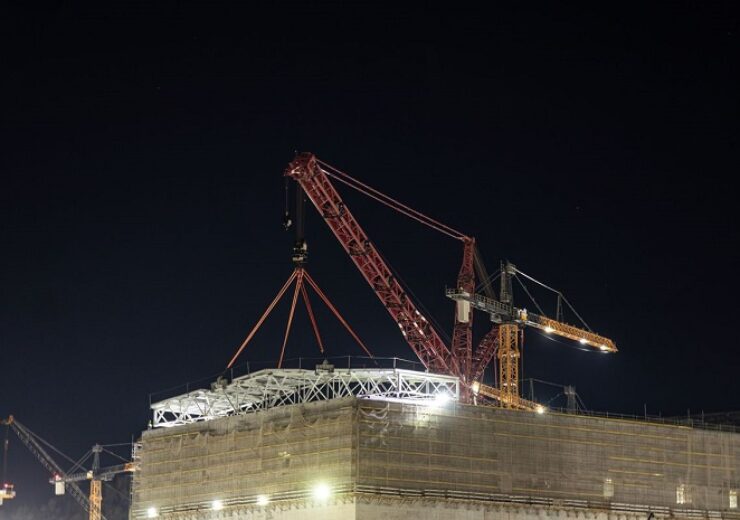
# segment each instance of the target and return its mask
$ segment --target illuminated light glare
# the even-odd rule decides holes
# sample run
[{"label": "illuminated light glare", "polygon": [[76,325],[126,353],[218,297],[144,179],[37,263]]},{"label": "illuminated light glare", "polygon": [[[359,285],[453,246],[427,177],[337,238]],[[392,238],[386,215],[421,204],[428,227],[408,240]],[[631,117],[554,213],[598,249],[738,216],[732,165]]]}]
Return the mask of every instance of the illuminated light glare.
[{"label": "illuminated light glare", "polygon": [[578,341],[582,344],[586,344],[589,342],[584,338],[582,338]]},{"label": "illuminated light glare", "polygon": [[603,345],[600,345],[599,347],[602,351],[606,351],[610,349],[605,345],[601,344]]},{"label": "illuminated light glare", "polygon": [[154,507],[149,507],[147,510],[147,518],[156,518],[158,515],[157,509]]},{"label": "illuminated light glare", "polygon": [[316,485],[313,489],[313,496],[316,500],[323,501],[327,500],[331,496],[331,491],[328,485],[321,483]]},{"label": "illuminated light glare", "polygon": [[472,389],[473,393],[477,395],[479,393],[480,387],[480,382],[476,381],[472,383]]},{"label": "illuminated light glare", "polygon": [[220,500],[214,500],[212,503],[212,509],[216,511],[219,511],[223,509],[224,507],[224,505],[222,501]]},{"label": "illuminated light glare", "polygon": [[544,406],[540,405],[539,404],[536,408],[536,413],[542,415],[540,414],[544,414],[546,410]]},{"label": "illuminated light glare", "polygon": [[441,391],[436,394],[434,398],[430,404],[433,406],[445,406],[448,402],[452,400],[452,396],[448,393],[444,391]]},{"label": "illuminated light glare", "polygon": [[266,506],[269,504],[269,500],[267,496],[263,495],[261,495],[257,497],[256,505],[261,506]]},{"label": "illuminated light glare", "polygon": [[548,326],[546,327],[545,327],[544,331],[549,334],[550,333],[554,332],[554,329]]}]

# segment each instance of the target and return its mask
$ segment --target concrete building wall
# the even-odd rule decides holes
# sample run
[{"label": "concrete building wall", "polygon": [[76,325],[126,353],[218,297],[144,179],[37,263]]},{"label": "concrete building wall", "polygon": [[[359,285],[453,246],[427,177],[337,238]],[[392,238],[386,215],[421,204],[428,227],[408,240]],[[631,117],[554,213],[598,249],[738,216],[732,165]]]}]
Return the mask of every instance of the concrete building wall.
[{"label": "concrete building wall", "polygon": [[[534,508],[588,512],[653,511],[663,516],[710,511],[732,516],[739,510],[730,508],[732,491],[740,489],[740,435],[641,422],[555,414],[538,414],[452,404],[435,408],[399,403],[348,398],[271,409],[266,411],[171,428],[144,431],[139,456],[140,470],[134,477],[133,519],[144,517],[151,506],[164,518],[210,519],[215,518],[274,518],[299,518],[300,512],[318,518],[477,518],[488,519],[488,509],[515,515],[517,520],[531,520],[516,503],[529,502]],[[324,503],[311,495],[319,482],[331,488],[332,497]],[[213,499],[225,504],[222,512],[211,510]],[[255,504],[259,495],[270,499],[268,507]]]}]

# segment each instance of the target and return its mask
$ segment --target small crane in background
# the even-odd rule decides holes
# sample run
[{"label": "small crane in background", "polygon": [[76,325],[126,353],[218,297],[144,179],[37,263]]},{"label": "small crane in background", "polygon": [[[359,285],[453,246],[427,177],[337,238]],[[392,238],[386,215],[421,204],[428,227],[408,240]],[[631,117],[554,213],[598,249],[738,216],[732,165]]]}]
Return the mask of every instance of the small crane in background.
[{"label": "small crane in background", "polygon": [[[102,483],[113,479],[116,475],[133,472],[136,468],[134,463],[126,460],[106,448],[119,445],[94,445],[79,461],[75,462],[52,445],[10,416],[0,423],[6,426],[6,432],[4,446],[3,479],[6,472],[9,430],[12,430],[35,457],[51,474],[50,483],[54,485],[55,495],[64,495],[68,487],[72,496],[89,515],[89,520],[106,520],[102,512]],[[46,448],[53,450],[67,459],[73,462],[72,468],[66,473],[49,453]],[[122,464],[112,466],[104,468],[100,468],[100,455],[104,452],[122,460]],[[15,498],[14,485],[4,481],[0,496],[6,499]],[[90,491],[87,497],[77,482],[90,481]],[[82,465],[92,457],[91,469],[87,470]]]}]

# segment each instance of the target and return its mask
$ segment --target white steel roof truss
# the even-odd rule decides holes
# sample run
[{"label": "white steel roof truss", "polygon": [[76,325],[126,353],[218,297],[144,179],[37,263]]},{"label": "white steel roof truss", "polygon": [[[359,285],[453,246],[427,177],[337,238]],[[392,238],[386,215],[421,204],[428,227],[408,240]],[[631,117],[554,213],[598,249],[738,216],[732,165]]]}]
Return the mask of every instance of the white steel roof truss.
[{"label": "white steel roof truss", "polygon": [[443,393],[452,399],[459,399],[459,380],[455,377],[398,369],[338,369],[334,370],[268,369],[235,379],[227,385],[217,386],[210,390],[200,389],[152,404],[154,427],[169,427],[282,406],[354,396],[359,398],[397,400],[419,403],[428,402]]}]

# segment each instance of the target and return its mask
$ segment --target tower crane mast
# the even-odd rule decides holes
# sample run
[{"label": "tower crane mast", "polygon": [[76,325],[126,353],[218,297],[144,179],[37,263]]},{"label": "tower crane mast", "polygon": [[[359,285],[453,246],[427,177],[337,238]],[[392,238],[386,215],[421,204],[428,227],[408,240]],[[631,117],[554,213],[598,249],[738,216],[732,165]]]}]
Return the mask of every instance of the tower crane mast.
[{"label": "tower crane mast", "polygon": [[49,481],[59,490],[64,489],[61,487],[67,485],[74,486],[77,482],[89,480],[90,484],[89,502],[90,506],[89,511],[89,520],[106,520],[102,513],[102,482],[110,481],[117,475],[123,473],[129,473],[135,471],[135,466],[133,462],[128,462],[103,468],[100,467],[100,455],[103,451],[103,446],[97,444],[92,447],[93,462],[91,470],[79,472],[71,474],[57,474]]}]

